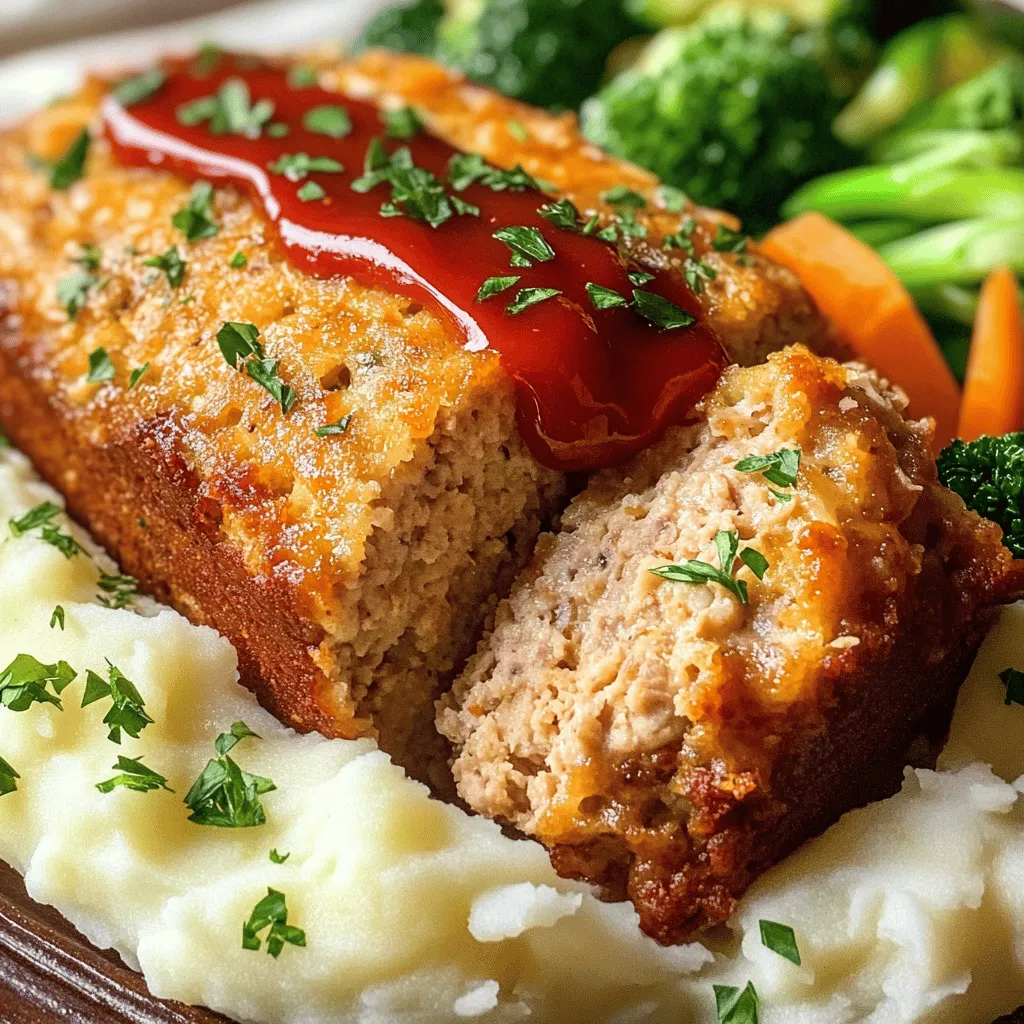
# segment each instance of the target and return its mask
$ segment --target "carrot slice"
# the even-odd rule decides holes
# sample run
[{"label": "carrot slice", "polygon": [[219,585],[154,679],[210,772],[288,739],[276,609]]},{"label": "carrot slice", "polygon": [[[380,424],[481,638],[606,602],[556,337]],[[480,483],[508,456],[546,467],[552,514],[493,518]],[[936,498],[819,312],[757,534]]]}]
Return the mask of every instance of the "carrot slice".
[{"label": "carrot slice", "polygon": [[969,356],[959,423],[958,436],[965,441],[972,441],[983,435],[997,436],[1024,428],[1024,332],[1017,281],[1013,271],[1004,268],[994,271],[984,283],[976,316]]},{"label": "carrot slice", "polygon": [[773,229],[759,246],[766,255],[795,272],[822,312],[836,324],[842,339],[852,351],[905,391],[910,401],[908,414],[915,417],[933,416],[936,425],[933,446],[936,452],[956,436],[961,391],[932,333],[907,290],[874,250],[836,223],[816,212],[802,215]]}]

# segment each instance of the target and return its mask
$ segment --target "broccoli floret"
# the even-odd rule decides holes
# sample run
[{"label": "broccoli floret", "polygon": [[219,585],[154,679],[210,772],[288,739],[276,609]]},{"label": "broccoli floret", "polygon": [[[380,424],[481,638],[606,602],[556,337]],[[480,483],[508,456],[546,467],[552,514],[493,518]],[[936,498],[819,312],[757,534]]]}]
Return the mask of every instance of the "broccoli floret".
[{"label": "broccoli floret", "polygon": [[577,107],[600,83],[608,55],[617,44],[642,30],[624,11],[622,0],[473,0],[456,5],[441,26],[438,56],[462,69],[471,78],[512,97],[543,106]]},{"label": "broccoli floret", "polygon": [[779,203],[797,183],[843,163],[844,150],[831,134],[830,123],[838,105],[826,71],[792,21],[783,15],[755,16],[729,10],[687,29],[670,29],[658,34],[641,63],[616,78],[582,106],[582,130],[594,143],[650,169],[703,204],[725,207],[745,218],[748,230],[757,231],[774,223]]},{"label": "broccoli floret", "polygon": [[997,523],[1003,529],[1003,544],[1018,558],[1024,557],[1024,431],[997,437],[984,437],[967,444],[957,439],[941,452],[937,462],[940,481],[963,499],[966,505],[982,516]]},{"label": "broccoli floret", "polygon": [[356,51],[370,47],[383,47],[402,52],[409,52],[429,55],[434,52],[439,24],[445,12],[441,0],[414,0],[410,3],[387,7],[374,17],[364,29],[355,44]]}]

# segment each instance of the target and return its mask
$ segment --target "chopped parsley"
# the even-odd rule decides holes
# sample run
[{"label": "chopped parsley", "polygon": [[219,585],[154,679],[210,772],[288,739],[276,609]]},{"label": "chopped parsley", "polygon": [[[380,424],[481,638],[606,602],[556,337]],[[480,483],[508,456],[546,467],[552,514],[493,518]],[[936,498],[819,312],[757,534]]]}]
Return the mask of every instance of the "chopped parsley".
[{"label": "chopped parsley", "polygon": [[644,271],[630,271],[627,276],[632,284],[639,287],[654,280],[655,275]]},{"label": "chopped parsley", "polygon": [[52,519],[63,511],[61,507],[49,501],[45,501],[34,507],[19,518],[11,517],[8,522],[11,533],[16,538],[23,536],[24,534],[48,524]]},{"label": "chopped parsley", "polygon": [[315,429],[316,436],[321,437],[337,436],[345,433],[352,418],[352,413],[347,413],[335,422],[326,424]]},{"label": "chopped parsley", "polygon": [[667,249],[680,248],[691,257],[695,257],[696,252],[692,237],[697,228],[697,221],[693,216],[684,218],[678,231],[665,236],[663,240],[663,248]]},{"label": "chopped parsley", "polygon": [[[736,579],[733,575],[739,544],[738,532],[732,531],[720,531],[716,534],[715,542],[720,564],[720,569],[700,560],[689,560],[680,564],[672,564],[649,569],[652,574],[669,581],[696,584],[717,583],[734,595],[743,606],[750,602],[746,581]],[[752,548],[745,548],[739,555],[740,559],[754,574],[758,579],[762,579],[769,566],[763,555]]]},{"label": "chopped parsley", "polygon": [[15,792],[17,788],[16,780],[20,778],[19,774],[7,761],[0,757],[0,796],[6,795]]},{"label": "chopped parsley", "polygon": [[169,792],[174,792],[167,784],[166,778],[143,764],[141,757],[133,760],[119,755],[113,768],[121,773],[95,786],[101,793],[108,794],[119,787],[143,793],[159,789],[163,789]]},{"label": "chopped parsley", "polygon": [[104,348],[100,347],[89,354],[88,361],[88,372],[85,380],[91,384],[108,382],[114,379],[116,372],[113,362]]},{"label": "chopped parsley", "polygon": [[502,242],[512,250],[513,254],[517,255],[526,260],[549,261],[555,257],[555,252],[538,228],[530,226],[510,226],[499,229],[492,237]]},{"label": "chopped parsley", "polygon": [[140,74],[124,80],[114,87],[112,91],[113,96],[124,106],[130,106],[140,103],[149,98],[162,88],[166,80],[166,74],[162,68],[154,68]]},{"label": "chopped parsley", "polygon": [[213,195],[213,185],[206,181],[198,181],[193,188],[188,204],[172,216],[172,225],[184,234],[187,241],[192,242],[217,235],[218,226],[213,217],[212,201]]},{"label": "chopped parsley", "polygon": [[11,447],[11,442],[3,432],[4,431],[0,430],[0,450],[7,449]]},{"label": "chopped parsley", "polygon": [[579,218],[578,211],[571,201],[563,198],[546,203],[538,209],[538,213],[551,223],[560,228],[573,231],[578,230]]},{"label": "chopped parsley", "polygon": [[[796,484],[801,460],[801,449],[781,449],[766,456],[752,456],[736,462],[735,467],[739,472],[759,473],[769,482],[779,487],[792,487]],[[787,502],[793,500],[791,495],[770,489],[772,494],[780,501]]]},{"label": "chopped parsley", "polygon": [[[62,711],[62,703],[59,694],[78,677],[76,671],[63,660],[53,664],[44,664],[28,654],[19,654],[0,674],[0,705],[13,712],[23,712],[29,709],[33,703],[50,704]],[[47,690],[47,685],[52,688],[53,694]]]},{"label": "chopped parsley", "polygon": [[81,705],[82,709],[102,699],[110,698],[111,706],[103,719],[103,724],[109,726],[108,739],[117,744],[121,743],[122,730],[134,739],[138,739],[140,734],[153,720],[144,709],[145,702],[132,682],[125,677],[116,666],[108,662],[108,682],[91,670],[87,672],[85,688]]},{"label": "chopped parsley", "polygon": [[630,302],[618,292],[588,281],[585,287],[591,302],[595,309],[601,310],[618,307],[626,307]]},{"label": "chopped parsley", "polygon": [[314,181],[307,181],[297,189],[297,197],[304,202],[320,200],[326,198],[326,191],[320,184]]},{"label": "chopped parsley", "polygon": [[287,124],[280,122],[271,122],[266,129],[266,134],[272,138],[284,138],[290,134],[290,129]]},{"label": "chopped parsley", "polygon": [[142,261],[145,266],[157,268],[165,273],[170,287],[175,288],[181,285],[187,263],[182,258],[176,246],[171,246],[164,254],[147,257]]},{"label": "chopped parsley", "polygon": [[309,65],[304,65],[300,64],[290,68],[287,74],[287,80],[290,87],[298,89],[301,88],[308,88],[316,86],[318,81],[318,74],[316,69]]},{"label": "chopped parsley", "polygon": [[673,186],[661,184],[657,189],[655,195],[655,201],[660,208],[672,213],[681,213],[688,202],[688,196],[681,190]]},{"label": "chopped parsley", "polygon": [[85,268],[93,271],[99,268],[102,258],[102,252],[97,245],[89,243],[82,243],[79,256],[72,257],[72,262],[78,263]]},{"label": "chopped parsley", "polygon": [[1017,704],[1024,705],[1024,672],[1009,667],[998,674],[1006,689],[1006,693],[1004,701],[1005,705]]},{"label": "chopped parsley", "polygon": [[539,287],[523,288],[517,293],[513,302],[505,308],[508,315],[517,315],[530,307],[561,294],[560,289]]},{"label": "chopped parsley", "polygon": [[348,112],[343,106],[336,104],[326,104],[313,107],[306,112],[303,118],[303,127],[308,131],[337,139],[343,138],[352,132],[352,124]]},{"label": "chopped parsley", "polygon": [[285,863],[289,858],[291,853],[281,854],[275,849],[272,849],[269,854],[269,859],[275,864],[279,865]]},{"label": "chopped parsley", "polygon": [[695,322],[696,318],[670,301],[653,293],[643,291],[639,289],[633,289],[633,305],[638,313],[661,330],[669,330],[687,327]]},{"label": "chopped parsley", "polygon": [[57,190],[65,190],[81,178],[84,172],[84,166],[91,140],[88,129],[83,128],[65,152],[51,168],[50,177],[50,186]]},{"label": "chopped parsley", "polygon": [[54,547],[61,552],[67,560],[81,553],[81,547],[70,534],[62,533],[54,524],[48,523],[41,528],[41,540]]},{"label": "chopped parsley", "polygon": [[413,108],[407,106],[396,110],[382,111],[381,118],[385,126],[387,137],[401,139],[411,138],[418,134],[422,127],[421,123]]},{"label": "chopped parsley", "polygon": [[508,131],[515,139],[521,143],[526,143],[529,138],[529,133],[523,123],[517,119],[509,119],[506,123],[506,127]]},{"label": "chopped parsley", "polygon": [[290,181],[299,182],[308,176],[310,172],[333,173],[341,173],[345,167],[338,161],[328,157],[316,156],[310,156],[303,152],[292,154],[284,154],[267,168],[274,173],[283,175]]},{"label": "chopped parsley", "polygon": [[748,982],[742,990],[733,986],[713,985],[717,1014],[719,1024],[758,1024],[759,999],[752,982]]},{"label": "chopped parsley", "polygon": [[286,943],[301,947],[306,946],[306,936],[303,930],[287,924],[286,898],[284,894],[268,887],[267,895],[257,903],[248,920],[243,925],[242,947],[247,950],[260,951],[262,944],[259,933],[269,928],[266,937],[267,953],[276,959],[282,951]]},{"label": "chopped parsley", "polygon": [[740,254],[745,254],[747,250],[747,238],[743,234],[734,231],[720,223],[712,243],[716,251]]},{"label": "chopped parsley", "polygon": [[438,228],[452,217],[455,212],[472,212],[464,207],[456,210],[441,181],[430,172],[415,165],[408,147],[401,147],[389,156],[385,151],[379,138],[374,137],[368,146],[364,160],[364,174],[349,185],[356,193],[365,193],[384,183],[390,184],[392,191],[391,202],[382,204],[381,216],[407,216],[424,221],[434,228]]},{"label": "chopped parsley", "polygon": [[760,936],[762,945],[798,966],[802,965],[793,927],[768,920],[760,919],[759,924]]},{"label": "chopped parsley", "polygon": [[70,320],[76,319],[78,313],[87,301],[88,293],[98,282],[97,278],[91,271],[83,269],[59,279],[56,286],[56,295],[58,303],[65,311]]},{"label": "chopped parsley", "polygon": [[248,263],[248,257],[242,251],[236,251],[231,258],[229,262],[229,266],[234,269],[242,269],[246,267]]},{"label": "chopped parsley", "polygon": [[698,295],[704,293],[706,282],[716,280],[718,275],[714,267],[705,261],[689,257],[684,264],[684,275],[692,291]]},{"label": "chopped parsley", "polygon": [[218,67],[222,58],[222,51],[218,45],[210,42],[205,42],[200,46],[197,56],[191,65],[191,72],[194,77],[206,77]]},{"label": "chopped parsley", "polygon": [[151,363],[147,362],[132,371],[129,378],[128,390],[133,390],[140,382],[151,367]]},{"label": "chopped parsley", "polygon": [[647,207],[646,199],[638,193],[624,186],[619,185],[612,188],[603,193],[600,198],[604,202],[614,207],[620,212],[624,210],[639,210]]},{"label": "chopped parsley", "polygon": [[59,604],[55,606],[48,625],[53,629],[59,626],[60,630],[64,632],[65,626],[65,609]]},{"label": "chopped parsley", "polygon": [[206,121],[208,131],[213,135],[236,134],[252,139],[259,138],[274,112],[276,106],[270,99],[262,99],[252,103],[248,84],[242,78],[229,78],[223,82],[215,95],[201,97],[179,106],[176,112],[177,121],[186,126],[196,126]]},{"label": "chopped parsley", "polygon": [[275,790],[276,786],[270,779],[252,775],[242,770],[228,754],[238,742],[247,737],[259,738],[242,722],[235,722],[228,733],[221,734],[214,744],[219,756],[209,762],[184,799],[191,812],[189,820],[197,824],[218,827],[235,828],[260,826],[266,822],[266,814],[259,797]]},{"label": "chopped parsley", "polygon": [[520,275],[510,275],[508,276],[495,276],[485,279],[479,289],[475,299],[476,302],[482,302],[502,292],[515,285],[520,279]]},{"label": "chopped parsley", "polygon": [[296,402],[296,394],[290,386],[284,384],[278,374],[279,361],[267,358],[264,349],[258,340],[259,332],[255,325],[247,323],[225,322],[217,333],[218,345],[226,361],[232,368],[245,373],[278,401],[284,414],[289,412]]},{"label": "chopped parsley", "polygon": [[138,593],[138,581],[130,575],[116,574],[108,574],[102,571],[96,584],[101,592],[97,597],[98,602],[105,607],[113,609],[119,609],[127,607]]},{"label": "chopped parsley", "polygon": [[530,189],[541,191],[554,188],[548,183],[539,181],[518,164],[511,170],[506,171],[487,164],[479,154],[456,154],[450,160],[448,166],[448,182],[457,191],[462,191],[474,182],[478,182],[494,191],[523,191]]}]

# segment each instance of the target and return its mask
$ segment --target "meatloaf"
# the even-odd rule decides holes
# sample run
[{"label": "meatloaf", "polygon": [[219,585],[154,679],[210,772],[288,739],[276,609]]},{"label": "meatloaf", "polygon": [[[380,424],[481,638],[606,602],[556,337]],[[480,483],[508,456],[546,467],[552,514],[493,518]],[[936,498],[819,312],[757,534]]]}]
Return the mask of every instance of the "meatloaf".
[{"label": "meatloaf", "polygon": [[795,345],[754,368],[730,367],[701,408],[703,422],[673,430],[625,469],[601,472],[567,508],[560,533],[540,537],[535,558],[496,613],[496,624],[439,708],[439,727],[455,746],[454,772],[459,792],[471,807],[544,842],[562,874],[598,883],[609,898],[633,900],[645,931],[665,944],[727,918],[737,897],[758,874],[852,807],[896,792],[906,763],[928,763],[947,729],[957,689],[976,651],[1009,558],[995,525],[981,519],[938,483],[929,450],[930,425],[904,420],[905,397],[859,365],[840,365]]},{"label": "meatloaf", "polygon": [[[565,478],[535,462],[516,432],[514,392],[495,352],[467,352],[446,322],[406,297],[344,277],[317,280],[290,266],[261,212],[233,187],[217,187],[211,203],[218,234],[186,243],[171,218],[189,202],[190,184],[167,172],[117,166],[96,119],[104,84],[94,81],[76,96],[57,102],[0,139],[0,425],[67,499],[69,508],[147,589],[197,622],[213,625],[237,646],[242,677],[271,711],[297,728],[347,737],[377,735],[382,746],[414,771],[437,736],[431,724],[437,690],[472,650],[485,619],[531,553],[535,536],[564,503]],[[506,100],[424,60],[377,53],[320,70],[324,86],[392,108],[414,100],[420,120],[449,143],[509,169],[519,162],[586,210],[611,215],[599,196],[617,183],[651,196],[658,183],[648,174],[604,155],[579,137],[571,116],[553,116]],[[746,364],[793,340],[827,348],[830,332],[795,278],[765,259],[711,251],[706,258],[717,273],[700,296],[707,317],[734,358]],[[228,321],[252,324],[299,398],[289,416],[274,415],[274,398],[224,361],[215,337]],[[660,252],[657,240],[691,214],[706,237],[728,216],[690,208],[647,216],[653,257],[678,268],[681,253]],[[45,169],[66,150],[86,124],[94,136],[82,177],[63,192],[52,189]],[[78,294],[73,318],[60,285],[86,262],[96,285]],[[178,288],[151,260],[174,246],[186,261]],[[343,437],[319,438],[313,430],[351,415]],[[89,358],[102,348],[111,364],[89,382]],[[508,130],[514,119],[530,129],[525,144]]]}]

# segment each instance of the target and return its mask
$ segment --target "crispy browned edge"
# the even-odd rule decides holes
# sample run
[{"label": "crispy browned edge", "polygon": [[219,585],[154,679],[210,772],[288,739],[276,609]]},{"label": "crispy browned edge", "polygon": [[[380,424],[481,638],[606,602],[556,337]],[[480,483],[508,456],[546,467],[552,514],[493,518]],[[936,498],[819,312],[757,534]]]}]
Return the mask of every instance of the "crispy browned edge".
[{"label": "crispy browned edge", "polygon": [[[730,793],[717,786],[725,778],[732,787],[739,780],[722,765],[695,768],[689,773],[685,795],[692,806],[688,827],[694,848],[681,853],[675,844],[651,835],[649,845],[628,851],[620,844],[557,845],[550,852],[559,874],[600,884],[608,900],[630,899],[638,910],[642,929],[664,945],[686,941],[695,932],[728,919],[738,899],[755,878],[852,809],[896,794],[902,784],[905,766],[932,767],[947,736],[959,688],[996,613],[994,604],[1006,596],[1004,577],[997,576],[1007,557],[993,551],[991,560],[954,547],[946,553],[928,552],[911,599],[913,614],[898,626],[886,656],[864,662],[852,651],[837,652],[823,668],[835,682],[835,700],[817,727],[785,736],[785,750],[768,780],[751,773],[748,786]],[[626,766],[627,783],[668,782],[677,770],[677,752],[672,749]],[[939,663],[928,660],[941,635],[949,650]],[[970,608],[968,595],[990,595],[985,607]]]},{"label": "crispy browned edge", "polygon": [[44,478],[65,495],[69,514],[88,525],[98,542],[117,554],[122,571],[137,577],[146,592],[182,610],[192,621],[214,625],[238,650],[241,680],[273,715],[302,731],[316,730],[328,736],[345,735],[345,726],[323,710],[318,699],[328,683],[311,658],[324,634],[301,607],[298,590],[279,579],[250,576],[238,551],[221,541],[214,503],[204,499],[199,481],[180,454],[180,429],[169,418],[151,420],[94,444],[64,407],[50,399],[40,378],[45,361],[29,357],[31,341],[22,336],[16,315],[0,310],[0,417],[13,443],[27,454]]}]

